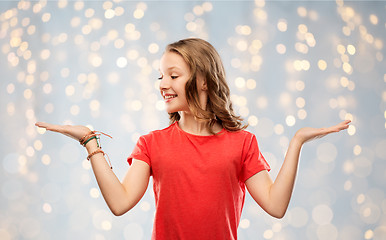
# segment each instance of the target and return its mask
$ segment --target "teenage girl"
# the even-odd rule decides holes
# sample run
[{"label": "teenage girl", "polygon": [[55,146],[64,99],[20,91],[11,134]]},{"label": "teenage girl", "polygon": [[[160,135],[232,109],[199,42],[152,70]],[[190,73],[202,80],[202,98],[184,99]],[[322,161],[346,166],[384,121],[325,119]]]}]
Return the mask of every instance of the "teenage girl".
[{"label": "teenage girl", "polygon": [[301,148],[305,142],[348,128],[349,121],[344,121],[335,126],[324,128],[300,128],[290,142],[284,162],[274,182],[268,173],[270,168],[259,150],[256,138],[252,133],[246,131],[241,118],[234,113],[222,62],[217,52],[212,45],[201,39],[189,38],[168,45],[160,61],[160,91],[170,117],[170,126],[164,129],[155,131],[140,137],[132,153],[128,159],[130,166],[122,182],[116,176],[106,161],[103,152],[99,147],[96,133],[83,126],[57,125],[39,122],[35,126],[64,134],[81,142],[87,149],[92,168],[104,199],[114,215],[122,215],[134,207],[144,194],[148,186],[150,176],[152,176],[156,208],[152,239],[160,240],[187,239],[237,239],[237,230],[245,198],[245,187],[254,200],[269,214],[281,219],[286,211],[292,194]]}]

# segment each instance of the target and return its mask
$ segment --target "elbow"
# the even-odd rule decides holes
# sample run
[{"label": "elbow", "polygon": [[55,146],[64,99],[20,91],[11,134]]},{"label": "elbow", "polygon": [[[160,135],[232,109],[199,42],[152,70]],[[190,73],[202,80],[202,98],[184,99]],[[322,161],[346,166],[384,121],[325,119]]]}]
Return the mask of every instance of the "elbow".
[{"label": "elbow", "polygon": [[114,216],[121,216],[123,215],[131,209],[132,208],[117,208],[109,207],[111,212],[112,212]]},{"label": "elbow", "polygon": [[275,211],[269,212],[269,216],[270,215],[275,218],[280,219],[282,219],[285,215],[287,209],[283,209],[285,210]]}]

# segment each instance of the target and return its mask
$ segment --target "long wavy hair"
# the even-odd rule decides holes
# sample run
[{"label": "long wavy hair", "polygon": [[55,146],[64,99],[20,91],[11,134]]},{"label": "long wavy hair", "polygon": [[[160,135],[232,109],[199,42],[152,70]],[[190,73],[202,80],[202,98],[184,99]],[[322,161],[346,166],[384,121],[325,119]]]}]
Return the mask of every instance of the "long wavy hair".
[{"label": "long wavy hair", "polygon": [[[214,135],[213,127],[216,122],[220,123],[222,127],[229,131],[237,131],[248,127],[242,123],[243,119],[235,114],[232,105],[230,98],[230,91],[226,79],[225,72],[222,61],[217,51],[211,44],[204,40],[196,38],[187,38],[167,45],[166,52],[173,52],[179,54],[189,66],[191,75],[186,84],[185,89],[187,101],[190,110],[198,120],[207,122],[210,132]],[[208,101],[205,110],[200,106],[196,78],[199,73],[207,84]],[[180,116],[179,112],[169,113],[170,124],[180,120]]]}]

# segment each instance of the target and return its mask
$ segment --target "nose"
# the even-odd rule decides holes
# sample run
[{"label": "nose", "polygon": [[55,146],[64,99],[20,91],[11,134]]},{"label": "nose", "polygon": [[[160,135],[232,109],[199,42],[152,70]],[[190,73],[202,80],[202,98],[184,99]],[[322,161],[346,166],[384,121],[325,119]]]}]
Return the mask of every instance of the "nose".
[{"label": "nose", "polygon": [[160,90],[166,90],[170,88],[170,82],[166,76],[164,76],[160,81],[159,86]]}]

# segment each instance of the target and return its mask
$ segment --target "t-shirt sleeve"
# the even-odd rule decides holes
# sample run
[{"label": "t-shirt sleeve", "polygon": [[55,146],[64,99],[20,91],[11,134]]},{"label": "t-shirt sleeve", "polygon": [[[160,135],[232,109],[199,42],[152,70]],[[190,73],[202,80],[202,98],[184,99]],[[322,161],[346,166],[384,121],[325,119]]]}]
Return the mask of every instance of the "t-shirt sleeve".
[{"label": "t-shirt sleeve", "polygon": [[240,177],[240,181],[244,182],[255,174],[263,170],[267,170],[270,171],[270,167],[261,153],[259,149],[257,141],[255,135],[252,134],[250,140],[245,143],[243,151],[244,152],[243,156],[244,156],[243,160],[242,171]]},{"label": "t-shirt sleeve", "polygon": [[132,160],[135,159],[140,160],[146,162],[150,167],[151,165],[150,156],[148,148],[148,145],[144,136],[141,136],[138,140],[130,156],[129,156],[127,160],[130,165],[132,164]]}]

